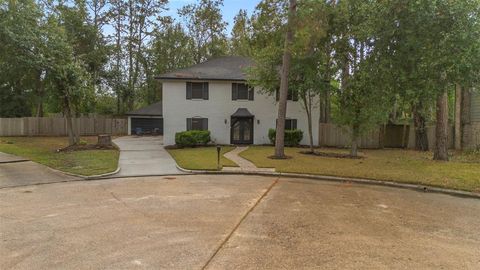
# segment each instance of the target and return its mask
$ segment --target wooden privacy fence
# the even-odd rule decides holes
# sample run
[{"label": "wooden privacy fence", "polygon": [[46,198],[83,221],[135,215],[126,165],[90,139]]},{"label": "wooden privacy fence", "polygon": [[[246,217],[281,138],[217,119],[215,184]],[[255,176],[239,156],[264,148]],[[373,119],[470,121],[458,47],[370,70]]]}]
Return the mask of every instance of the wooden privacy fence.
[{"label": "wooden privacy fence", "polygon": [[[329,123],[320,123],[319,128],[319,146],[338,147],[347,147],[351,145],[351,134],[348,128]],[[362,136],[359,142],[359,147],[364,148],[380,148],[380,128],[376,128],[368,133]]]},{"label": "wooden privacy fence", "polygon": [[[362,136],[359,142],[359,148],[406,148],[413,149],[415,146],[415,131],[413,125],[388,125],[384,126],[378,126],[368,133]],[[349,128],[329,123],[320,123],[319,128],[319,146],[336,147],[347,147],[351,146],[351,134]],[[435,143],[435,126],[427,126],[426,129],[429,145],[429,149],[433,150]],[[451,149],[454,145],[454,128],[449,126],[448,133],[448,144]]]},{"label": "wooden privacy fence", "polygon": [[[25,117],[23,118],[0,118],[0,136],[68,136],[67,127],[65,118],[59,117]],[[74,129],[82,136],[103,134],[122,135],[127,134],[128,123],[126,118],[110,118],[98,117],[92,118],[86,117],[72,118]]]}]

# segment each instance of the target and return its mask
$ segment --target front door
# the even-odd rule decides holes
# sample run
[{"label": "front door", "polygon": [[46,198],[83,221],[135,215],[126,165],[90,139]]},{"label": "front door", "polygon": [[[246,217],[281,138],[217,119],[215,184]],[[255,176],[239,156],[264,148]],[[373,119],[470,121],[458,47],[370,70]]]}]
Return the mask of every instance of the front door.
[{"label": "front door", "polygon": [[241,117],[243,118],[236,117],[232,117],[231,122],[231,143],[234,144],[253,144],[253,118],[251,117]]}]

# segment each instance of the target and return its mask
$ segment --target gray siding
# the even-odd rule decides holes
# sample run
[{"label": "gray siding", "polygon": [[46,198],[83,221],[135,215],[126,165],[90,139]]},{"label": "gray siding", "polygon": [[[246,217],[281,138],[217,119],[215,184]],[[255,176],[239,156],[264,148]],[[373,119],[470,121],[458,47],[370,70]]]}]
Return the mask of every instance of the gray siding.
[{"label": "gray siding", "polygon": [[471,106],[471,121],[474,122],[480,122],[480,92],[477,91],[477,92],[472,93]]}]

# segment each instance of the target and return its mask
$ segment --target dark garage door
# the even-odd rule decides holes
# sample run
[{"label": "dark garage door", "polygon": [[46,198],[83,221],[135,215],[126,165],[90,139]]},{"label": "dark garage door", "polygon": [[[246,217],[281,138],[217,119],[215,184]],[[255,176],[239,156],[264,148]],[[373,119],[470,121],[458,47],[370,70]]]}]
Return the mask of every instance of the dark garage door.
[{"label": "dark garage door", "polygon": [[142,133],[145,134],[152,134],[154,133],[163,135],[163,118],[131,118],[131,132],[132,134],[136,134],[137,127],[138,128],[140,128]]}]

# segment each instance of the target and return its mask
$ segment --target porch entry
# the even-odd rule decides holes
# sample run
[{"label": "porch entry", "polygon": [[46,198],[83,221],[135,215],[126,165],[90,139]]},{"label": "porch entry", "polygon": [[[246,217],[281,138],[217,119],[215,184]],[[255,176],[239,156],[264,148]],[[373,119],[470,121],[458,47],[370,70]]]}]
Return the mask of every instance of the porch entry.
[{"label": "porch entry", "polygon": [[231,144],[253,144],[254,124],[254,116],[246,109],[240,107],[231,117]]}]

